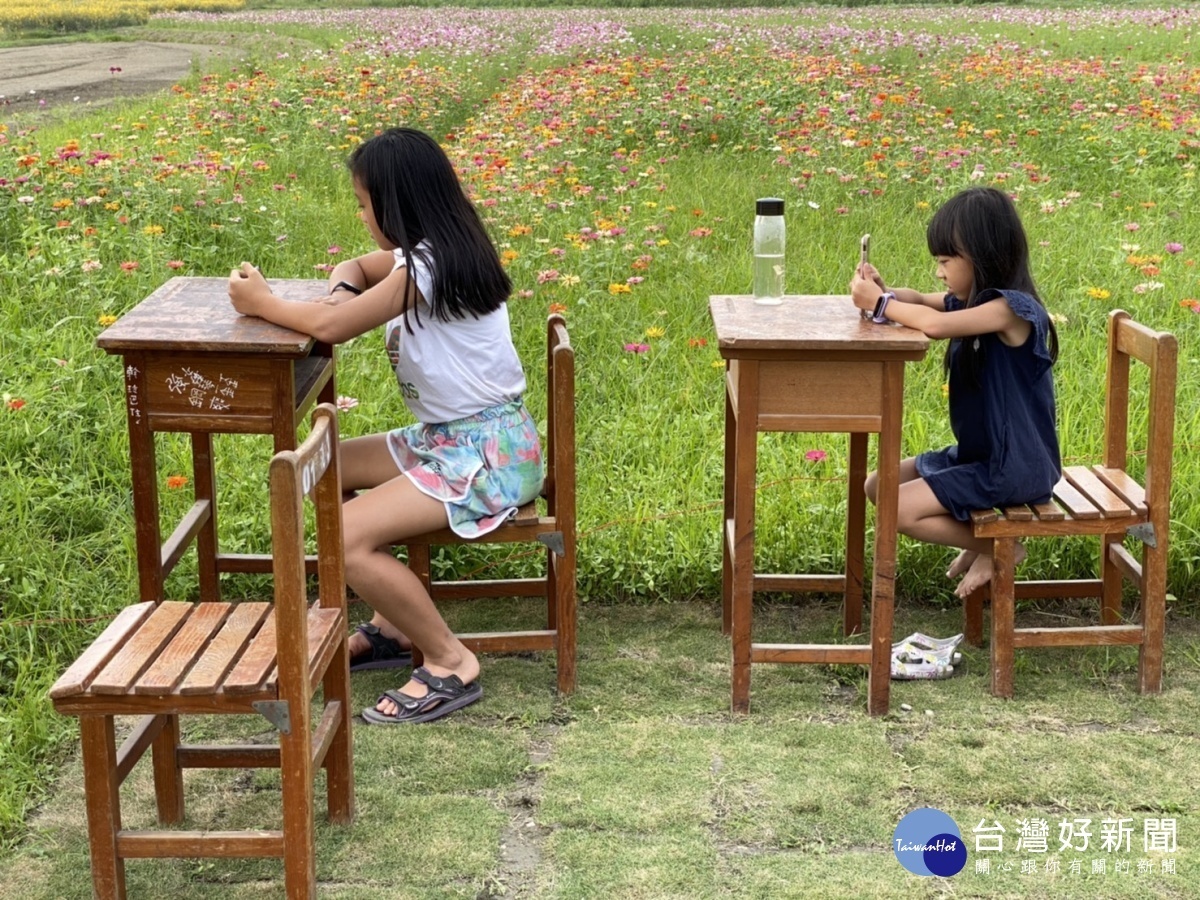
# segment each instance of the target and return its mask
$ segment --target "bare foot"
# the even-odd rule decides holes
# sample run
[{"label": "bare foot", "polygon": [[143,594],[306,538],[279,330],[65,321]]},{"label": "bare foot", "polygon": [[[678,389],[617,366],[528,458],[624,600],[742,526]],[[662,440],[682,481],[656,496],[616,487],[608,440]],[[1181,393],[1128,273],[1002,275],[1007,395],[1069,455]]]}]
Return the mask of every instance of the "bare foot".
[{"label": "bare foot", "polygon": [[[464,685],[469,685],[478,678],[480,667],[476,656],[464,647],[457,665],[450,667],[436,664],[426,659],[424,667],[432,674],[443,678],[453,675],[459,676]],[[429,691],[429,687],[421,681],[411,679],[398,690],[407,697],[418,698],[424,697]],[[397,704],[387,697],[382,697],[374,709],[387,716],[395,716],[399,710]]]},{"label": "bare foot", "polygon": [[[988,554],[978,554],[971,563],[955,591],[956,596],[964,600],[977,590],[990,582],[992,575],[992,556]],[[1014,568],[1022,562],[1027,554],[1025,547],[1018,543],[1014,552]]]},{"label": "bare foot", "polygon": [[955,579],[967,572],[979,554],[975,551],[962,550],[950,566],[946,573],[947,579]]}]

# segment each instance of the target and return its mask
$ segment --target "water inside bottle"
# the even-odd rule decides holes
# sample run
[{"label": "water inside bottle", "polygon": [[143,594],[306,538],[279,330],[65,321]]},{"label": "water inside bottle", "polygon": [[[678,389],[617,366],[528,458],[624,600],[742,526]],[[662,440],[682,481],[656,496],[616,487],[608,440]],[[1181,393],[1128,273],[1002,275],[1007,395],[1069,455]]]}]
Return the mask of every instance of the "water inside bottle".
[{"label": "water inside bottle", "polygon": [[753,293],[756,303],[764,305],[781,305],[784,289],[784,254],[755,254],[753,262]]}]

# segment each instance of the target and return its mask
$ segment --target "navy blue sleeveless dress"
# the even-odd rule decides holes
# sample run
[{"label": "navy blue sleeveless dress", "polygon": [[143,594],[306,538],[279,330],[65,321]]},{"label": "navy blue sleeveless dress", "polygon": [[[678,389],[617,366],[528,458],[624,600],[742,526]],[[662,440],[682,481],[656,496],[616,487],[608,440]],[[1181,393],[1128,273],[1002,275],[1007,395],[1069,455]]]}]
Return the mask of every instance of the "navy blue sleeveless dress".
[{"label": "navy blue sleeveless dress", "polygon": [[[950,424],[958,445],[920,454],[916,459],[916,472],[924,478],[941,504],[959,521],[968,521],[973,510],[1048,501],[1062,471],[1056,428],[1055,399],[1048,342],[1049,318],[1046,309],[1033,297],[1022,292],[988,289],[979,294],[979,303],[1005,299],[1015,314],[1033,324],[1028,339],[1020,347],[1008,347],[996,333],[977,336],[984,356],[978,385],[972,384],[961,363],[963,341],[975,341],[976,337],[954,338],[950,343],[949,390]],[[951,293],[944,298],[947,312],[965,308],[965,304]]]}]

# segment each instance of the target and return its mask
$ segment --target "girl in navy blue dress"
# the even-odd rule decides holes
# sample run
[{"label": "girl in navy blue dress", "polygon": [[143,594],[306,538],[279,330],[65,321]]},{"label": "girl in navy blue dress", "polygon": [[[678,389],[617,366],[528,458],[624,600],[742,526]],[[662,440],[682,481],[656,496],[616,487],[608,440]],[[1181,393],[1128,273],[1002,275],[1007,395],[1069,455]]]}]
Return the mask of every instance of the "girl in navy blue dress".
[{"label": "girl in navy blue dress", "polygon": [[[992,542],[974,538],[969,521],[972,510],[1048,501],[1061,472],[1051,368],[1058,355],[1058,336],[1030,275],[1028,241],[1013,202],[1007,194],[991,188],[974,187],[955,195],[936,212],[927,229],[927,244],[947,293],[923,293],[907,288],[888,288],[876,268],[862,263],[849,286],[855,305],[938,339],[949,339],[945,360],[949,378],[950,425],[957,444],[901,461],[897,530],[919,540],[963,549],[946,574],[951,578],[963,576],[955,593],[964,598],[990,579]],[[870,473],[864,489],[873,503],[876,499],[877,473]],[[1024,547],[1017,546],[1017,563],[1025,557]]]}]

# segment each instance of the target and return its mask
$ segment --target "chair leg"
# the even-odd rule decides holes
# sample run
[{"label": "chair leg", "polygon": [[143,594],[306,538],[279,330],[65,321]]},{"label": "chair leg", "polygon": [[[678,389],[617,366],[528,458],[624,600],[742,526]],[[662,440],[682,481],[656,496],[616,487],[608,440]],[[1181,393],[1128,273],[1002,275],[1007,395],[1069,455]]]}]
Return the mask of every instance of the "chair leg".
[{"label": "chair leg", "polygon": [[280,751],[283,816],[285,893],[288,900],[316,900],[314,807],[309,718],[306,714],[293,717],[290,734],[280,734]]},{"label": "chair leg", "polygon": [[1121,542],[1121,535],[1102,535],[1100,547],[1101,558],[1100,563],[1102,584],[1101,593],[1101,625],[1116,625],[1121,623],[1122,592],[1124,579],[1122,574],[1112,562],[1109,555],[1109,545]]},{"label": "chair leg", "polygon": [[556,660],[559,694],[572,694],[576,687],[577,613],[575,558],[573,547],[568,547],[565,555],[560,558],[551,556],[549,563],[550,569],[554,574],[554,601],[556,608]]},{"label": "chair leg", "polygon": [[993,695],[1010,699],[1013,695],[1013,655],[1015,600],[1015,538],[996,538],[993,547],[993,569],[991,583],[992,610],[991,615],[991,688]]},{"label": "chair leg", "polygon": [[[430,554],[430,546],[426,544],[409,544],[407,548],[407,564],[409,568],[418,578],[425,590],[432,596],[432,584]],[[423,665],[423,654],[420,648],[414,644],[412,650],[414,668]]]},{"label": "chair leg", "polygon": [[112,716],[84,715],[80,719],[85,794],[94,894],[98,900],[124,900],[126,893],[124,861],[117,854],[116,836],[121,827],[121,822],[114,720]]},{"label": "chair leg", "polygon": [[558,612],[559,598],[556,561],[555,552],[547,547],[546,554],[546,573],[547,629],[556,630],[558,626]]},{"label": "chair leg", "polygon": [[180,725],[178,715],[164,715],[165,724],[152,743],[152,760],[158,819],[160,824],[174,824],[184,821],[183,771],[178,761],[177,751],[180,744]]},{"label": "chair leg", "polygon": [[964,601],[964,635],[967,642],[971,645],[977,647],[983,647],[983,605],[988,592],[986,585],[972,592]]},{"label": "chair leg", "polygon": [[340,703],[340,712],[337,730],[325,759],[327,787],[327,814],[330,821],[339,824],[350,824],[354,817],[354,781],[352,747],[351,715],[347,643],[343,641],[336,652],[322,682],[324,704],[335,702]]},{"label": "chair leg", "polygon": [[1139,653],[1139,690],[1143,693],[1158,693],[1161,689],[1165,620],[1167,549],[1167,541],[1164,535],[1156,549],[1145,545],[1143,556],[1143,573],[1141,599],[1142,642]]}]

